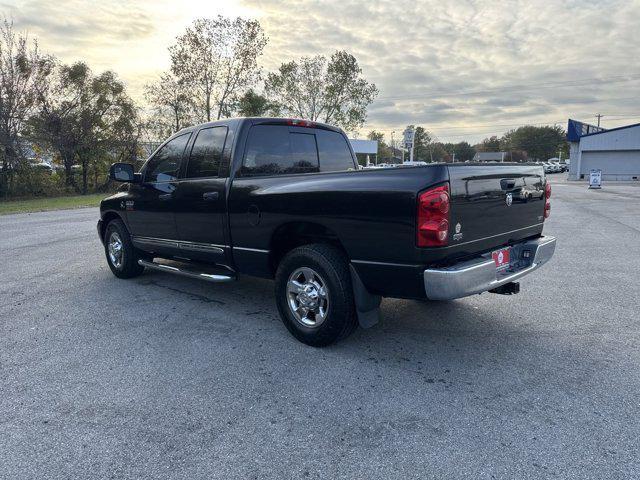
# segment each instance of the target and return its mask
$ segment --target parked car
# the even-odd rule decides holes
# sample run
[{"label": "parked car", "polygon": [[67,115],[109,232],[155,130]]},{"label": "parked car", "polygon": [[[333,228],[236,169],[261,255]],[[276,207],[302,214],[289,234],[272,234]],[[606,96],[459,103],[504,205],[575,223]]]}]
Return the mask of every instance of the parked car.
[{"label": "parked car", "polygon": [[427,162],[421,161],[406,161],[406,162],[398,164],[397,163],[397,167],[405,167],[422,166],[426,166],[427,164]]},{"label": "parked car", "polygon": [[[98,234],[103,243],[108,266],[116,277],[125,279],[141,275],[146,268],[213,282],[230,282],[242,274],[275,279],[275,300],[284,325],[300,342],[322,347],[348,335],[359,325],[367,327],[377,323],[382,296],[426,300],[449,300],[488,291],[510,295],[519,292],[518,280],[549,261],[555,251],[555,238],[543,235],[544,220],[549,216],[551,188],[539,166],[511,164],[432,164],[413,168],[355,169],[356,159],[344,131],[327,125],[301,120],[266,118],[227,119],[184,129],[165,141],[136,174],[131,164],[117,163],[111,166],[110,178],[127,184],[123,190],[101,201]],[[525,202],[513,201],[519,183],[546,193]]]},{"label": "parked car", "polygon": [[513,189],[513,197],[519,201],[526,202],[536,199],[542,199],[545,193],[542,185],[541,185],[534,179],[524,177],[516,179]]}]

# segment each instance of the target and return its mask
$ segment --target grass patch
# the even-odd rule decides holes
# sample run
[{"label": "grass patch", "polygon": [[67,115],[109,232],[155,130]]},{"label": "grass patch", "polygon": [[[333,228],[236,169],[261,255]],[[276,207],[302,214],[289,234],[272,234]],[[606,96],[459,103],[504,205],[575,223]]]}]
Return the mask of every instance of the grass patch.
[{"label": "grass patch", "polygon": [[85,207],[97,207],[102,199],[109,195],[107,192],[102,194],[83,195],[47,198],[39,198],[24,200],[20,200],[0,201],[0,215],[6,214],[38,212],[43,211],[80,208]]}]

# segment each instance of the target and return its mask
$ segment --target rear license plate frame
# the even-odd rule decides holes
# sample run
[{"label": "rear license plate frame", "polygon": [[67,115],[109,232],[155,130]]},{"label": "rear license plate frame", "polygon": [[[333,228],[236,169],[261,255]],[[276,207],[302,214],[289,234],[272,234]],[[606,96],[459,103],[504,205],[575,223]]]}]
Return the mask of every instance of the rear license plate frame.
[{"label": "rear license plate frame", "polygon": [[496,266],[496,270],[499,271],[506,269],[510,266],[510,253],[511,247],[504,247],[491,252],[491,257],[494,262]]}]

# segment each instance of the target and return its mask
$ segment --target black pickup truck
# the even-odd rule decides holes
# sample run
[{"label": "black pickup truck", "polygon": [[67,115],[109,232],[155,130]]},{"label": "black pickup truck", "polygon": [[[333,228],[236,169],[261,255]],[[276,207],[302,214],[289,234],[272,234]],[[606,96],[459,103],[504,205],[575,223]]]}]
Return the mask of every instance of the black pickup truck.
[{"label": "black pickup truck", "polygon": [[110,269],[119,278],[133,278],[148,268],[216,282],[231,282],[240,274],[274,278],[277,305],[284,324],[298,340],[314,346],[324,346],[348,335],[359,325],[367,327],[377,323],[382,296],[426,300],[448,300],[488,291],[507,295],[519,292],[517,280],[547,262],[555,252],[555,238],[542,235],[544,221],[550,212],[550,188],[541,166],[521,164],[435,164],[406,168],[360,169],[346,135],[338,128],[303,120],[268,118],[242,118],[214,122],[181,130],[160,146],[137,174],[131,164],[118,163],[111,166],[110,177],[127,185],[101,203],[98,231]]}]

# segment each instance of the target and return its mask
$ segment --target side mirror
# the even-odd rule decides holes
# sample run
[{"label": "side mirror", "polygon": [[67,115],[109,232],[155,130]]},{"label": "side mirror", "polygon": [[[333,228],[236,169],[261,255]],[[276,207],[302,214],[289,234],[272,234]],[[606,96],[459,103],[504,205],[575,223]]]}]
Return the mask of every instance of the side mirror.
[{"label": "side mirror", "polygon": [[109,175],[110,179],[120,182],[137,183],[139,179],[139,175],[134,172],[134,166],[130,164],[124,163],[113,163],[110,168]]}]

